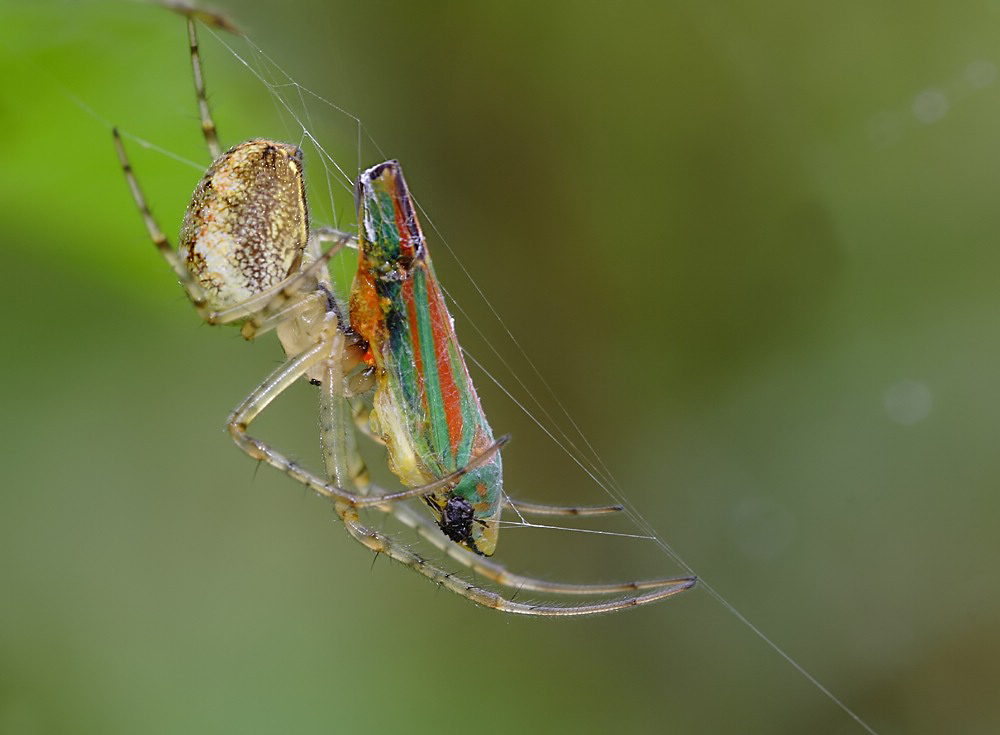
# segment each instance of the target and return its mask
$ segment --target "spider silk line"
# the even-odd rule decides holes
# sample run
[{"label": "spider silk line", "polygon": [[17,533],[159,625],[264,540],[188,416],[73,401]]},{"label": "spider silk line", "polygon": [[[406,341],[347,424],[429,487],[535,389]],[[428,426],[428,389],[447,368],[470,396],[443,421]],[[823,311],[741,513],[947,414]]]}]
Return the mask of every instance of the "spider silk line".
[{"label": "spider silk line", "polygon": [[[455,300],[448,296],[449,300],[475,329],[533,403],[562,436],[562,441],[547,427],[470,353],[463,349],[463,353],[542,431],[610,497],[623,506],[626,515],[636,527],[646,535],[612,534],[652,540],[664,554],[689,574],[696,575],[695,571],[655,530],[629,499],[593,446],[480,287],[422,207],[416,203],[427,223],[453,258],[506,334],[586,448],[586,452],[582,451],[512,368],[478,326]],[[288,81],[284,83],[268,82],[262,71],[256,70],[217,33],[209,28],[213,36],[258,79],[273,97],[280,114],[282,107],[300,129],[302,139],[310,141],[319,153],[326,175],[332,204],[332,188],[330,180],[330,166],[338,172],[341,187],[353,192],[353,180],[311,133],[312,122],[305,99],[306,95],[354,121],[357,127],[359,162],[361,157],[362,135],[366,136],[381,154],[381,149],[367,131],[358,117],[298,83],[253,42],[246,38],[249,48]],[[752,632],[774,652],[870,735],[877,735],[876,731],[724,597],[702,576],[698,575],[700,586],[719,604]],[[286,88],[295,89],[307,120],[306,125],[280,91]],[[593,529],[574,529],[555,527],[564,530],[599,533]],[[521,527],[547,527],[525,522]],[[190,162],[163,151],[167,155],[186,163]]]},{"label": "spider silk line", "polygon": [[590,533],[596,535],[644,540],[654,540],[653,537],[641,534],[633,534],[595,529],[580,529],[567,527],[533,523],[529,522],[520,522],[500,521],[499,525],[504,528],[528,528],[571,532],[578,533]]},{"label": "spider silk line", "polygon": [[[111,122],[99,114],[90,106],[44,69],[36,64],[35,69],[45,75],[60,91],[70,102],[110,131],[115,127]],[[204,166],[187,158],[127,131],[119,129],[119,134],[142,148],[153,151],[202,173],[204,172]]]}]

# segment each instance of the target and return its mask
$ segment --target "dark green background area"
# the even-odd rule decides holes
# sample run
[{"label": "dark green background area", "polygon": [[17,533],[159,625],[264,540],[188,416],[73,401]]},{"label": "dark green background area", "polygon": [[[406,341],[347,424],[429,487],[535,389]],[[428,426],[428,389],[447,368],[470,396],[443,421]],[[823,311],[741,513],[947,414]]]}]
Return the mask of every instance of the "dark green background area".
[{"label": "dark green background area", "polygon": [[[492,304],[646,519],[713,587],[882,734],[1000,731],[999,501],[1000,371],[1000,8],[994,3],[605,3],[219,2],[297,82],[360,117],[385,154],[403,162],[412,189],[456,254],[431,239],[438,276],[465,312],[454,314],[464,346],[519,395],[490,343],[554,414],[559,409],[491,313]],[[209,163],[200,138],[181,19],[144,3],[0,2],[0,296],[4,301],[0,500],[0,733],[419,732],[859,733],[863,731],[702,589],[659,605],[587,621],[529,621],[481,610],[351,543],[327,505],[265,466],[257,473],[222,430],[226,414],[281,358],[272,338],[248,345],[232,330],[203,327],[146,237],[112,152],[109,123],[201,166]],[[499,556],[521,572],[579,581],[680,573],[679,567],[647,541],[513,528],[501,535]],[[540,502],[602,502],[606,497],[477,369],[476,381],[495,431],[515,437],[503,456],[509,491]],[[270,93],[209,34],[204,55],[213,108],[226,145],[253,136],[287,137]],[[135,165],[167,233],[175,234],[198,171],[128,140]],[[305,462],[318,463],[315,395],[302,384],[262,418],[260,433]],[[311,104],[313,128],[350,172],[379,158],[330,107]],[[333,220],[322,168],[306,148],[317,223]],[[349,196],[338,193],[332,207],[350,218]],[[635,533],[626,519],[593,526]]]}]

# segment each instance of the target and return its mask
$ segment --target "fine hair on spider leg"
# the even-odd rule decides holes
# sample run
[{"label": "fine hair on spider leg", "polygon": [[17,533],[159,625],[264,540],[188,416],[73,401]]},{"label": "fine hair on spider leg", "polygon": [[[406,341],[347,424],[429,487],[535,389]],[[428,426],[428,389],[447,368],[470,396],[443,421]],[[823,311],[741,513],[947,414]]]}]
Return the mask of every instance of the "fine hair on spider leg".
[{"label": "fine hair on spider leg", "polygon": [[[235,27],[222,16],[200,12],[183,2],[170,1],[164,4],[185,17],[195,93],[205,144],[213,160],[195,188],[174,249],[150,211],[117,129],[112,132],[118,160],[151,240],[174,273],[201,318],[211,324],[236,324],[248,340],[274,330],[287,358],[232,412],[227,426],[236,444],[254,459],[264,461],[332,502],[349,535],[364,547],[395,560],[453,592],[483,606],[514,614],[567,617],[610,612],[669,598],[695,585],[694,576],[588,585],[523,577],[490,559],[496,548],[502,510],[549,515],[599,515],[622,510],[621,506],[559,507],[510,500],[503,492],[501,451],[509,436],[494,437],[470,377],[400,164],[392,159],[363,170],[356,182],[359,234],[310,225],[302,150],[296,145],[257,137],[223,151],[208,102],[196,20],[227,31]],[[301,467],[274,448],[246,433],[251,423],[275,399],[301,378],[317,386],[325,479]],[[359,508],[375,509],[416,530],[420,536],[454,562],[515,593],[508,597],[470,582],[359,521]],[[350,428],[352,413],[362,432],[385,446],[389,466],[405,489],[390,493],[372,485]],[[327,264],[346,247],[357,247],[358,265],[346,311],[336,300]],[[616,599],[560,605],[513,600],[521,589],[559,595],[625,595]],[[359,416],[357,394],[373,391],[371,415]],[[401,502],[419,496],[429,508],[433,521]]]}]

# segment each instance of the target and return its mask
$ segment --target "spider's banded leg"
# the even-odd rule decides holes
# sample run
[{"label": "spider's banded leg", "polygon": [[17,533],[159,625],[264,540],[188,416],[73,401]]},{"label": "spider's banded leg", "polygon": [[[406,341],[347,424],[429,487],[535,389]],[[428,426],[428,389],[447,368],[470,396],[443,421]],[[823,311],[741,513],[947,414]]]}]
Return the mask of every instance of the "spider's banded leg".
[{"label": "spider's banded leg", "polygon": [[218,138],[217,130],[208,105],[196,30],[195,22],[192,16],[188,14],[187,21],[187,27],[191,62],[192,66],[196,96],[200,114],[202,131],[210,154],[215,161],[222,153]]},{"label": "spider's banded leg", "polygon": [[112,134],[119,161],[136,204],[143,219],[150,237],[162,256],[170,266],[200,315],[208,321],[211,313],[208,307],[204,291],[181,262],[176,252],[162,231],[151,212],[126,154],[122,140],[117,128],[113,128]]},{"label": "spider's banded leg", "polygon": [[[423,514],[404,503],[387,503],[378,504],[377,509],[395,517],[403,524],[414,529],[434,546],[474,572],[496,583],[510,588],[557,594],[599,595],[632,592],[645,589],[654,589],[686,583],[689,578],[676,578],[634,581],[606,584],[580,584],[553,582],[509,572],[504,566],[467,550],[452,542],[443,535],[438,526]],[[359,491],[366,494],[371,483],[366,468],[350,441],[354,434],[343,429],[348,445],[339,456],[349,461],[355,458],[357,463],[346,468],[356,483],[360,477]],[[333,430],[336,420],[330,415],[334,410],[344,410],[344,401],[334,404],[337,399],[324,385],[321,389],[321,423],[325,433]],[[351,400],[355,419],[367,423],[369,411],[361,401]],[[335,478],[337,456],[327,457],[327,467],[331,479]],[[324,441],[324,452],[331,453],[332,441]],[[385,495],[375,485],[373,495]]]},{"label": "spider's banded leg", "polygon": [[570,595],[602,595],[674,586],[694,582],[693,577],[678,577],[599,584],[583,584],[556,582],[518,574],[508,571],[504,565],[473,553],[451,542],[442,535],[436,524],[409,506],[397,503],[380,509],[390,513],[402,523],[414,529],[429,542],[459,563],[500,585],[516,589]]},{"label": "spider's banded leg", "polygon": [[[556,506],[533,503],[509,497],[505,493],[502,502],[504,507],[522,513],[533,515],[556,516],[582,516],[605,515],[623,511],[623,506],[616,504],[601,506]],[[361,432],[377,443],[384,445],[384,439],[371,431],[370,416],[371,408],[361,401],[351,401],[353,418],[356,425]]]},{"label": "spider's banded leg", "polygon": [[514,601],[470,583],[430,562],[407,548],[394,542],[384,534],[366,527],[360,523],[356,508],[338,500],[334,506],[352,537],[366,547],[400,562],[447,589],[480,605],[508,613],[541,616],[578,616],[611,612],[653,602],[671,597],[689,588],[696,582],[692,579],[683,579],[672,585],[661,587],[649,592],[614,600],[565,606],[526,603]]},{"label": "spider's banded leg", "polygon": [[[371,506],[384,502],[421,496],[443,487],[450,487],[459,482],[464,475],[485,463],[509,440],[509,436],[502,436],[482,453],[458,470],[428,484],[376,497],[365,496],[326,482],[293,462],[267,444],[248,435],[247,427],[275,398],[316,365],[329,358],[340,359],[340,354],[331,355],[332,336],[328,336],[313,346],[291,358],[271,374],[261,385],[256,388],[232,414],[228,422],[228,429],[234,440],[248,455],[260,461],[265,461],[315,492],[328,498],[337,499],[357,507]],[[332,319],[329,329],[335,332],[337,327]]]}]

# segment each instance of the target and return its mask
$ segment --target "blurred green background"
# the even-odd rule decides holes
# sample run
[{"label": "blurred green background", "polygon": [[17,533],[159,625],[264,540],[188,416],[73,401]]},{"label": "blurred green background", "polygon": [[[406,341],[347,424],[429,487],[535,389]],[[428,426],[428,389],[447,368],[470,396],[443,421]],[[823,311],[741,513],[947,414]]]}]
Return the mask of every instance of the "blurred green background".
[{"label": "blurred green background", "polygon": [[[462,342],[512,389],[520,390],[488,347],[493,346],[554,414],[559,411],[476,291],[480,288],[580,425],[642,515],[714,588],[881,733],[1000,732],[999,500],[1000,212],[1000,7],[995,3],[683,4],[305,2],[277,3],[218,2],[295,81],[360,117],[385,154],[403,161],[411,187],[459,258],[432,241],[438,273],[465,313],[455,313]],[[203,328],[144,234],[112,152],[109,123],[202,167],[209,163],[199,135],[181,19],[143,3],[0,2],[0,190],[4,335],[0,517],[0,733],[381,732],[484,732],[859,733],[864,731],[701,589],[667,603],[596,619],[557,622],[514,619],[476,608],[351,543],[327,506],[266,467],[258,473],[222,430],[226,415],[281,357],[272,339],[246,345],[233,330]],[[516,528],[502,535],[499,556],[521,572],[582,581],[680,572],[651,542]],[[495,429],[515,436],[504,458],[510,492],[545,502],[601,502],[605,497],[477,370],[477,384]],[[224,143],[262,135],[299,141],[262,84],[210,34],[202,34],[210,95]],[[174,235],[199,171],[128,141],[133,161],[165,230]],[[301,385],[262,418],[260,432],[304,460],[317,460],[314,394]],[[283,86],[286,97],[308,103],[310,126],[350,175],[381,157],[334,109]],[[317,223],[350,213],[349,201],[306,148]],[[635,531],[623,520],[602,527]]]}]

